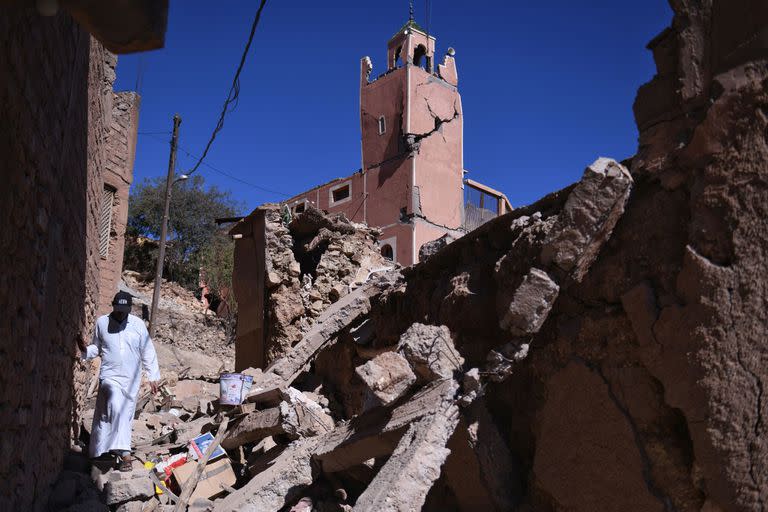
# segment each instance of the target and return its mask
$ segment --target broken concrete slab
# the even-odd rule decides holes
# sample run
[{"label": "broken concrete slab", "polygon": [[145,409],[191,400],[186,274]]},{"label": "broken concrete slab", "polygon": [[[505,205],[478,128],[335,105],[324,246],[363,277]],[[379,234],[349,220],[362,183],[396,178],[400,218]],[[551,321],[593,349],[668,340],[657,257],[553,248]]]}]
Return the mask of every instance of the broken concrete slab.
[{"label": "broken concrete slab", "polygon": [[226,449],[233,449],[244,444],[259,441],[267,437],[284,432],[283,423],[283,418],[279,407],[276,407],[268,409],[254,412],[247,415],[240,419],[230,427],[220,445]]},{"label": "broken concrete slab", "polygon": [[411,424],[389,459],[368,487],[358,499],[353,510],[358,511],[396,511],[400,512],[420,510],[432,485],[439,478],[442,466],[451,451],[446,446],[455,429],[459,419],[459,411],[454,399],[458,384],[451,379],[448,392],[441,396],[433,412],[416,422]]},{"label": "broken concrete slab", "polygon": [[361,464],[367,460],[391,454],[408,425],[427,415],[433,414],[441,403],[449,397],[453,400],[457,386],[453,380],[438,380],[426,386],[407,401],[397,406],[376,408],[361,415],[339,426],[330,433],[318,438],[318,446],[313,455],[313,459],[317,461],[324,472],[337,472]]},{"label": "broken concrete slab", "polygon": [[633,180],[629,172],[624,166],[612,159],[601,157],[587,167],[581,179],[569,195],[552,231],[542,249],[541,260],[545,266],[551,265],[568,273],[577,282],[581,280],[596,257],[602,245],[606,241],[623,212],[632,188]]},{"label": "broken concrete slab", "polygon": [[356,374],[367,385],[369,393],[366,402],[367,408],[388,404],[401,397],[417,379],[406,359],[398,353],[389,351],[378,355],[371,360],[355,369]]},{"label": "broken concrete slab", "polygon": [[531,268],[515,292],[509,305],[505,308],[501,308],[504,313],[500,318],[500,327],[508,331],[514,336],[520,337],[534,334],[538,332],[546,319],[559,293],[559,287],[546,272],[536,268]]},{"label": "broken concrete slab", "polygon": [[215,502],[213,512],[276,512],[300,496],[305,488],[312,484],[313,478],[311,458],[311,452],[316,447],[318,438],[308,438],[293,443],[286,448],[269,464],[268,469],[254,476],[245,486],[224,498]]},{"label": "broken concrete slab", "polygon": [[455,371],[460,370],[465,361],[455,348],[450,330],[445,326],[437,326],[414,323],[402,335],[398,344],[398,349],[410,363],[421,379],[427,381],[452,378]]}]

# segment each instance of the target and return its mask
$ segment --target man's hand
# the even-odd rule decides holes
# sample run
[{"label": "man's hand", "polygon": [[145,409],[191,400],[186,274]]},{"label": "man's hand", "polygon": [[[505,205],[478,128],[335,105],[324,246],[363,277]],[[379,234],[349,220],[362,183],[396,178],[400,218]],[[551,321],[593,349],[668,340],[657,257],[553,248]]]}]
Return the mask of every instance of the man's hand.
[{"label": "man's hand", "polygon": [[149,382],[151,391],[152,394],[156,394],[158,391],[159,390],[158,381],[151,381]]}]

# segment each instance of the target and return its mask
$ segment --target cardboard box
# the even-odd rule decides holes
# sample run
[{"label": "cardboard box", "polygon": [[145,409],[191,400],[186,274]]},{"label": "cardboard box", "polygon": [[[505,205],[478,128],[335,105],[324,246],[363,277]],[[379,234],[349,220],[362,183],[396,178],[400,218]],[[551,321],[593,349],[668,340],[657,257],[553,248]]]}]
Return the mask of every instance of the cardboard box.
[{"label": "cardboard box", "polygon": [[[199,481],[195,490],[191,495],[190,502],[194,501],[197,498],[211,499],[225,492],[221,485],[232,486],[236,483],[236,476],[231,466],[229,459],[225,458],[208,464]],[[190,461],[183,465],[173,469],[173,477],[181,489],[191,476],[198,465],[198,461]]]}]

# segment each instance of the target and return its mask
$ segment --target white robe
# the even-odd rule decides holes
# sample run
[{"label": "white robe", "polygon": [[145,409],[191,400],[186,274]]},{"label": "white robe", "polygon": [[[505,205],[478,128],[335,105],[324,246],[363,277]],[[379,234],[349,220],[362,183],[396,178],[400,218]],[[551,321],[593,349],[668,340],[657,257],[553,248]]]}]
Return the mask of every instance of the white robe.
[{"label": "white robe", "polygon": [[130,451],[131,447],[132,423],[141,382],[142,370],[146,371],[149,381],[156,381],[160,379],[159,367],[155,350],[144,322],[138,317],[130,315],[121,325],[107,315],[103,315],[97,320],[92,343],[82,355],[86,360],[101,356],[101,365],[99,378],[100,384],[93,420],[89,451],[90,457],[96,457],[111,450]]}]

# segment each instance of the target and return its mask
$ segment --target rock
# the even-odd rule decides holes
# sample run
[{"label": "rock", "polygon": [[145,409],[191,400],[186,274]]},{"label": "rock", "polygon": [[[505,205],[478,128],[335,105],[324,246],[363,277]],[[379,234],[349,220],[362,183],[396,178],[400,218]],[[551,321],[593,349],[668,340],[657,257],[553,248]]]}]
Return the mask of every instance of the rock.
[{"label": "rock", "polygon": [[419,262],[423,262],[441,250],[456,239],[456,238],[447,233],[439,238],[423,244],[419,250]]},{"label": "rock", "polygon": [[559,286],[543,271],[532,267],[514,294],[511,302],[507,308],[505,313],[500,319],[500,327],[508,331],[514,336],[520,337],[537,333],[546,319],[559,293]]},{"label": "rock", "polygon": [[483,395],[483,390],[479,370],[478,368],[473,368],[466,372],[462,378],[461,385],[462,383],[462,395],[459,401],[460,405],[465,406],[470,404],[479,397]]},{"label": "rock", "polygon": [[364,381],[368,388],[370,393],[375,400],[370,401],[371,405],[384,405],[392,402],[402,396],[415,381],[416,377],[406,359],[401,355],[395,352],[384,352],[371,360],[355,369],[356,374]]},{"label": "rock", "polygon": [[283,428],[286,434],[293,437],[310,437],[328,432],[334,428],[334,422],[330,415],[326,413],[320,405],[306,397],[303,393],[289,386],[282,394],[284,401],[279,404]]},{"label": "rock", "polygon": [[151,480],[145,474],[136,475],[129,473],[111,472],[104,485],[104,494],[105,500],[108,505],[114,505],[136,500],[146,500],[154,495],[154,486]]},{"label": "rock", "polygon": [[213,508],[214,502],[208,499],[202,498],[195,498],[189,505],[187,512],[207,512]]},{"label": "rock", "polygon": [[299,500],[297,504],[292,507],[289,512],[313,512],[313,502],[311,498],[307,497],[304,497]]},{"label": "rock", "polygon": [[426,416],[410,425],[390,457],[356,502],[353,510],[362,511],[382,511],[393,512],[422,510],[426,497],[435,481],[440,477],[442,467],[450,452],[446,445],[453,434],[460,417],[459,411],[454,401],[454,394],[458,386],[453,380],[447,393],[441,397],[434,413]]},{"label": "rock", "polygon": [[487,357],[488,366],[486,371],[489,375],[491,380],[495,382],[501,382],[511,375],[515,365],[527,357],[529,350],[529,344],[525,343],[518,345],[510,343],[497,350],[491,350]]},{"label": "rock", "polygon": [[311,455],[315,445],[315,439],[305,439],[294,442],[278,455],[268,469],[256,475],[245,485],[233,493],[215,502],[214,512],[259,511],[280,510],[287,504],[303,495],[305,490],[313,481],[313,465]]},{"label": "rock", "polygon": [[429,381],[441,378],[452,378],[455,371],[460,370],[464,362],[463,358],[455,349],[450,331],[447,326],[434,326],[415,323],[401,336],[398,346],[398,351],[402,353],[422,380]]},{"label": "rock", "polygon": [[268,272],[266,276],[266,283],[269,288],[273,288],[280,284],[281,284],[282,280],[279,275],[275,272]]},{"label": "rock", "polygon": [[632,187],[633,180],[628,170],[616,161],[608,158],[599,158],[584,170],[582,178],[570,194],[547,241],[542,248],[541,261],[545,266],[552,265],[571,274],[574,280],[580,281],[595,258],[599,249],[609,236],[622,213]]}]

